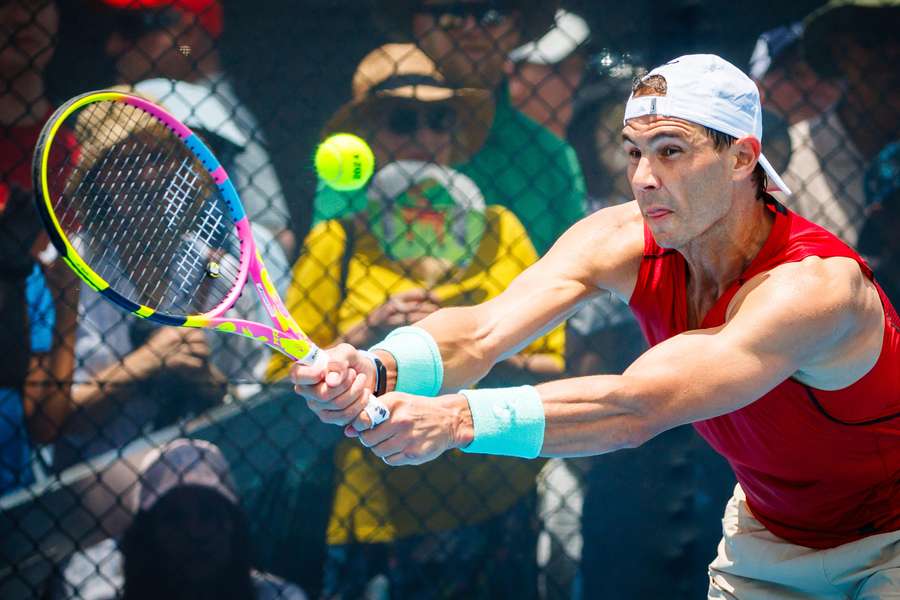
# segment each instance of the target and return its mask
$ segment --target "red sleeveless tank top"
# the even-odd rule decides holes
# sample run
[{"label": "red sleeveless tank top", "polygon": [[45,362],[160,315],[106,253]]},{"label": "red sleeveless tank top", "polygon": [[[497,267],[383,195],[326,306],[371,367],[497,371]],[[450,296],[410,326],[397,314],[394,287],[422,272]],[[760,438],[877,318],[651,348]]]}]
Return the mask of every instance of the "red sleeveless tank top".
[{"label": "red sleeveless tank top", "polygon": [[[795,544],[816,548],[831,548],[869,535],[900,529],[900,319],[883,291],[878,287],[886,317],[882,352],[875,366],[858,381],[841,390],[827,391],[811,388],[789,378],[750,405],[726,415],[693,424],[698,433],[729,461],[746,495],[749,509],[772,533]],[[645,226],[645,247],[637,283],[629,304],[651,346],[687,330],[686,285],[687,264],[679,253],[659,247]],[[768,240],[741,277],[720,297],[702,321],[702,329],[723,325],[728,305],[741,286],[752,277],[784,263],[800,261],[810,256],[853,258],[870,280],[873,273],[858,254],[829,232],[774,203],[775,221]]]}]

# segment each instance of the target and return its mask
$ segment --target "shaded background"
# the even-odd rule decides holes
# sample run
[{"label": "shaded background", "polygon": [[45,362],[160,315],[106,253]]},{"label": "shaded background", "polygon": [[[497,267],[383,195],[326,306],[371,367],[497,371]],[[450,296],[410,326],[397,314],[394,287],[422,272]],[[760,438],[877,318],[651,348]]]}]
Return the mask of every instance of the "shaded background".
[{"label": "shaded background", "polygon": [[[259,120],[272,150],[271,156],[282,183],[299,240],[310,226],[315,179],[311,159],[322,123],[350,96],[350,82],[354,69],[364,55],[385,41],[371,18],[367,3],[359,0],[273,0],[251,1],[224,0],[225,30],[219,42],[225,70],[231,76],[238,94]],[[726,0],[618,1],[569,0],[561,5],[585,17],[592,29],[591,52],[606,49],[644,57],[647,64],[656,64],[685,53],[714,52],[742,67],[746,65],[759,32],[800,19],[825,2],[810,0],[744,3]],[[108,85],[113,79],[113,67],[103,52],[101,36],[91,33],[108,30],[99,11],[76,0],[61,1],[60,44],[48,73],[51,99],[61,102],[75,94]]]}]

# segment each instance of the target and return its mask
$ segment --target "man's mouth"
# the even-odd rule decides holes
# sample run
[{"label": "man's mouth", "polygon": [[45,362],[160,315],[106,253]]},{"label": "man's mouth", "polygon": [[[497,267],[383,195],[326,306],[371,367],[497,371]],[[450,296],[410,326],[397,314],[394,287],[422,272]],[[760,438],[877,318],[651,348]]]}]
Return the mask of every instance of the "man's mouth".
[{"label": "man's mouth", "polygon": [[645,211],[645,216],[649,219],[660,219],[673,213],[668,209],[660,207],[654,207]]}]

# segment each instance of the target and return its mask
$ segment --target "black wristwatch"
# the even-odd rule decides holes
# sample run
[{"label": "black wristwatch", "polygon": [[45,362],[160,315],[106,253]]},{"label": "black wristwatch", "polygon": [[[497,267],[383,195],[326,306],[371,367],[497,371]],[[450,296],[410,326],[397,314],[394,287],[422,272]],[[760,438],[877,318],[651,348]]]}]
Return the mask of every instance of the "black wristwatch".
[{"label": "black wristwatch", "polygon": [[372,352],[366,351],[365,354],[373,361],[376,371],[376,380],[373,395],[377,397],[382,395],[386,392],[387,382],[387,374],[385,364]]}]

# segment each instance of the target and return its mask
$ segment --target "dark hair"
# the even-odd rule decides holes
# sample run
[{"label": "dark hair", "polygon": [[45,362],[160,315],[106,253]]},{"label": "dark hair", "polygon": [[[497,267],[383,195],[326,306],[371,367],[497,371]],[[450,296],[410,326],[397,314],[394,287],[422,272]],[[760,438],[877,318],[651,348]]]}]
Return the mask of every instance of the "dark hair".
[{"label": "dark hair", "polygon": [[[153,531],[159,514],[158,509],[161,499],[152,509],[138,513],[124,534],[120,546],[123,558],[124,584],[122,600],[153,600],[178,597],[180,589],[171,587],[177,583],[168,581],[168,575],[162,572],[161,550],[156,543]],[[223,503],[227,505],[227,511],[233,525],[231,544],[231,562],[216,582],[216,590],[210,590],[210,597],[225,600],[255,600],[256,594],[251,575],[252,564],[250,530],[245,514],[241,508],[220,495]]]},{"label": "dark hair", "polygon": [[[714,129],[704,126],[704,130],[708,138],[712,140],[715,151],[720,152],[730,147],[737,141],[736,137],[726,134]],[[756,185],[756,198],[762,200],[767,196],[768,178],[761,164],[757,163],[751,176],[752,180]]]}]

